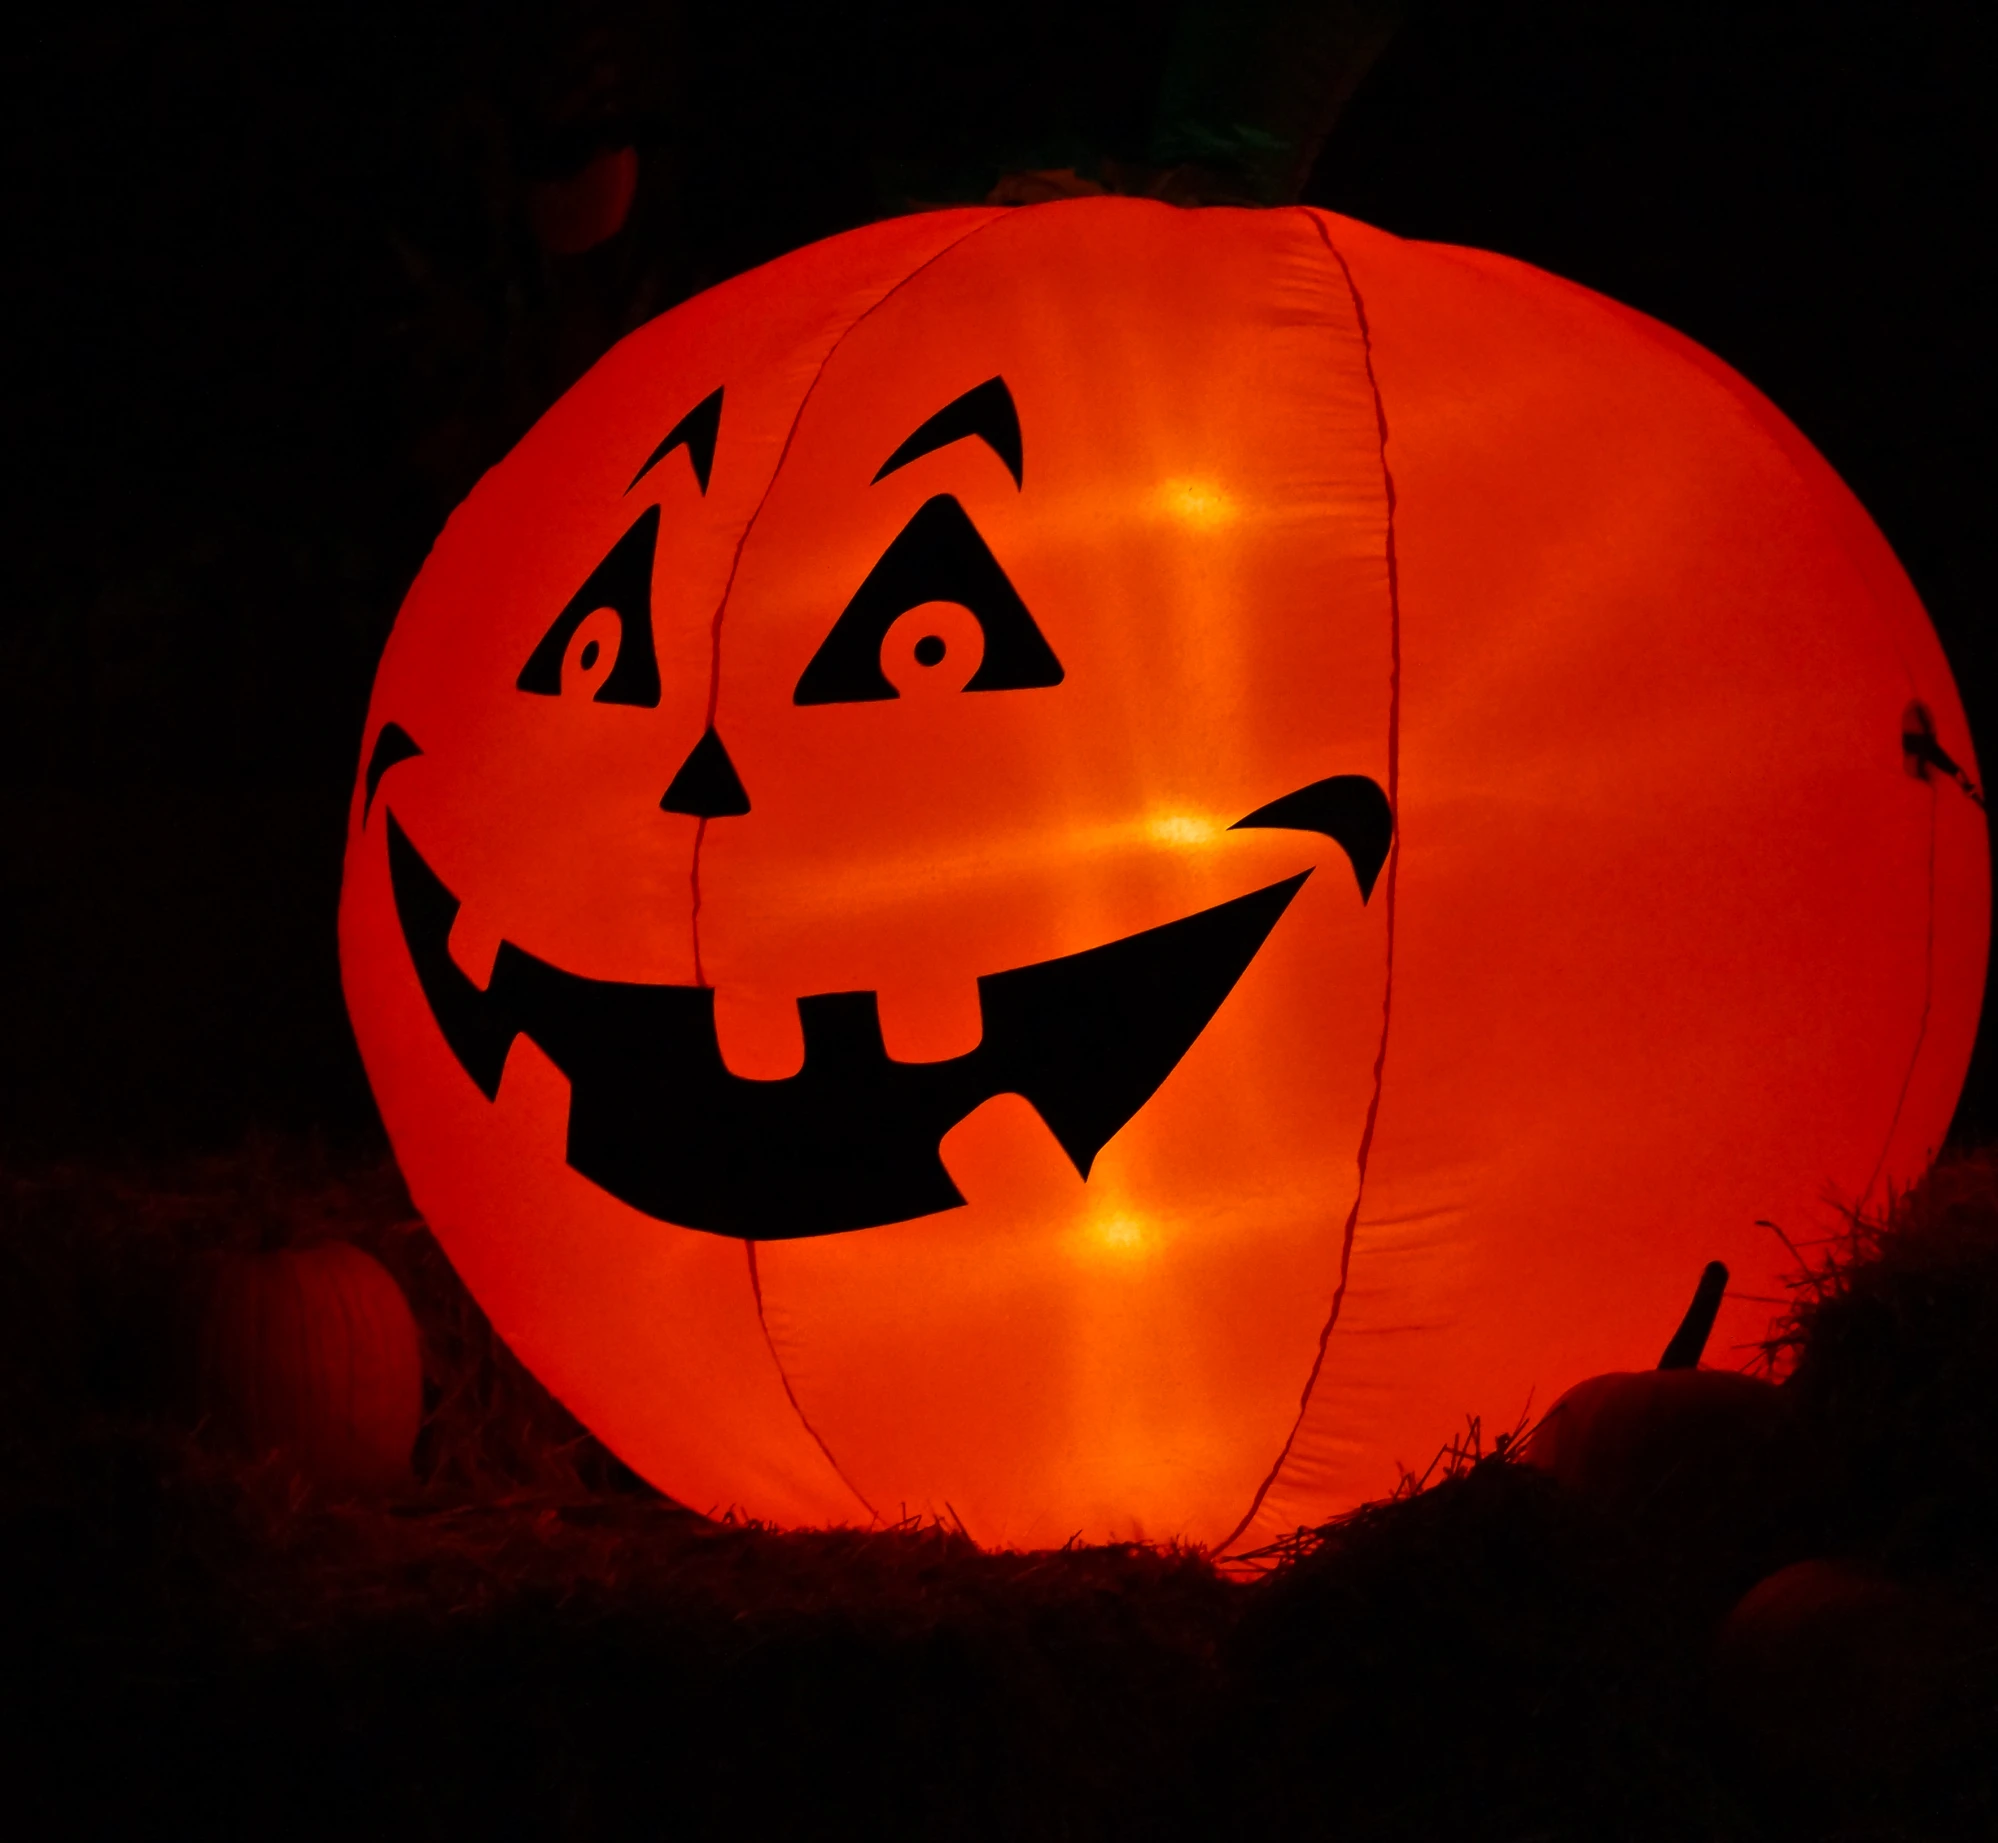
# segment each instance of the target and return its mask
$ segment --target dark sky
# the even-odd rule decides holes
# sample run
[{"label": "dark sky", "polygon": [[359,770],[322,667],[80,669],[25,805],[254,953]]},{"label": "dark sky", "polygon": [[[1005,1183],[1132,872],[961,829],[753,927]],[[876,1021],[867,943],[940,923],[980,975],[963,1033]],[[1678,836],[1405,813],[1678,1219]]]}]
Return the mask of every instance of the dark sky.
[{"label": "dark sky", "polygon": [[[0,1133],[30,1151],[236,1135],[253,1124],[376,1132],[340,1004],[332,941],[341,831],[371,668],[401,595],[449,506],[617,334],[709,282],[914,197],[973,196],[1009,165],[1144,157],[1175,9],[1035,0],[1001,9],[747,4],[92,4],[83,0],[5,50],[6,472],[0,568],[0,943],[8,962],[0,1038]],[[1544,266],[1655,314],[1712,348],[1767,392],[1827,455],[1884,527],[1941,629],[1987,760],[1998,736],[1992,628],[1991,105],[1994,72],[1975,5],[1417,0],[1319,158],[1305,197],[1406,234],[1487,246]],[[625,233],[581,258],[551,257],[530,231],[531,188],[623,143],[639,148],[640,192]],[[1998,1070],[1984,1048],[1959,1126],[1998,1134]]]}]

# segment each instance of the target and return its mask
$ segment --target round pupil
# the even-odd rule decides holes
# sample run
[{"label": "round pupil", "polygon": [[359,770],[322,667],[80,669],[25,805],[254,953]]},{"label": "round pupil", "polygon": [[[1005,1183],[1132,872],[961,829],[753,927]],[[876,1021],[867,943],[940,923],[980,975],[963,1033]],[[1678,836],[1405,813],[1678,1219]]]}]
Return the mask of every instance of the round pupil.
[{"label": "round pupil", "polygon": [[925,635],[916,642],[913,652],[917,662],[926,667],[931,667],[942,661],[946,653],[946,644],[939,635]]},{"label": "round pupil", "polygon": [[591,639],[583,647],[579,656],[579,663],[582,669],[587,671],[593,668],[599,656],[600,648],[598,640]]}]

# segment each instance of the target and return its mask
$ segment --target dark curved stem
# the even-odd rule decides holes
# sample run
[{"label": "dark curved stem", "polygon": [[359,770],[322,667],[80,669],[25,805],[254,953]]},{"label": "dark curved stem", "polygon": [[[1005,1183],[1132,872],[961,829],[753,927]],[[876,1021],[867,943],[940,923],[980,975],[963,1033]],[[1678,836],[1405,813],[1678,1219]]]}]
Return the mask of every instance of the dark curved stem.
[{"label": "dark curved stem", "polygon": [[1730,1274],[1724,1263],[1714,1260],[1705,1267],[1688,1310],[1657,1364],[1660,1370],[1689,1369],[1697,1367],[1713,1327]]}]

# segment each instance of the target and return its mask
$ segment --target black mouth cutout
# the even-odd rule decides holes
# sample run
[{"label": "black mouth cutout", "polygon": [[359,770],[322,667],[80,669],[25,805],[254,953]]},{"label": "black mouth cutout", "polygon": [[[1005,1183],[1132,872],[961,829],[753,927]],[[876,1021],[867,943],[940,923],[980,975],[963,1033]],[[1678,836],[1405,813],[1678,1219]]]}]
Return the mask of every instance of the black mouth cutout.
[{"label": "black mouth cutout", "polygon": [[[572,1169],[637,1210],[670,1223],[747,1240],[780,1240],[852,1231],[942,1212],[965,1204],[938,1155],[941,1138],[990,1097],[1017,1092],[1034,1107],[1085,1181],[1097,1154],[1157,1091],[1221,1006],[1311,872],[1103,946],[978,978],[983,1034],[975,1050],[946,1061],[906,1064],[886,1056],[874,992],[817,993],[798,1000],[807,1053],[800,1072],[774,1082],[735,1076],[720,1057],[711,987],[605,982],[566,972],[505,941],[483,992],[458,967],[447,946],[460,904],[388,813],[387,851],[396,911],[417,977],[443,1038],[480,1091],[495,1100],[513,1038],[528,1035],[571,1082],[566,1157]],[[1347,851],[1364,901],[1386,857],[1393,822],[1384,793],[1366,776],[1340,776],[1299,790],[1250,814],[1239,827],[1323,830]]]}]

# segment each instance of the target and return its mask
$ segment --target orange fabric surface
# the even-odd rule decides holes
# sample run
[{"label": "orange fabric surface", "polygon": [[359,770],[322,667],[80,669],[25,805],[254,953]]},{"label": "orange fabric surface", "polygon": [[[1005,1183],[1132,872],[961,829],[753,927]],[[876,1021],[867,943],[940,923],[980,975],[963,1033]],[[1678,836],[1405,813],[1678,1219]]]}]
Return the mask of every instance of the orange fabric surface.
[{"label": "orange fabric surface", "polygon": [[[1982,814],[1951,783],[1906,772],[1899,738],[1911,700],[1974,773],[1960,706],[1921,607],[1866,516],[1791,427],[1717,361],[1630,311],[1503,259],[1409,243],[1321,213],[1205,210],[1100,199],[896,220],[813,247],[711,291],[629,337],[567,395],[456,513],[407,602],[379,671],[362,763],[394,723],[415,748],[356,791],[340,929],[350,1013],[411,1193],[503,1336],[614,1450],[680,1500],[794,1523],[950,1515],[987,1543],[1167,1536],[1242,1547],[1385,1492],[1475,1411],[1503,1425],[1588,1373],[1655,1361],[1708,1259],[1735,1275],[1709,1358],[1742,1360],[1780,1295],[1784,1246],[1758,1217],[1810,1234],[1830,1195],[1877,1197],[1933,1155],[1965,1070],[1984,977],[1989,880]],[[814,1234],[773,1206],[691,1228],[579,1172],[559,1032],[523,1023],[490,1100],[439,1027],[391,877],[392,824],[460,902],[449,957],[511,1021],[522,955],[599,985],[708,989],[730,1093],[812,1076],[798,1000],[871,992],[894,1070],[993,1057],[1000,978],[1168,929],[1309,873],[1157,1086],[1080,1168],[1036,1082],[1091,1100],[1116,1080],[1066,1053],[959,1111],[939,1150],[962,1204]],[[867,584],[941,500],[953,501],[1055,660],[947,592],[865,632],[833,697],[812,691]],[[651,506],[653,701],[611,701],[638,637],[608,610],[550,625]],[[1392,800],[1396,842],[1369,894],[1364,849],[1303,825],[1235,822],[1334,776]],[[800,1153],[777,1134],[673,1155],[726,1201]],[[1017,415],[1018,456],[997,422],[887,465],[933,417],[997,377]],[[711,728],[745,805],[668,793]],[[670,430],[720,388],[710,479],[690,448],[635,476]],[[522,677],[551,630],[561,670],[540,695]]]},{"label": "orange fabric surface", "polygon": [[1354,224],[1333,223],[1372,322],[1398,497],[1404,675],[1396,1014],[1349,1295],[1289,1456],[1243,1542],[1391,1486],[1396,1462],[1419,1470],[1466,1411],[1504,1428],[1584,1375],[1656,1360],[1706,1259],[1727,1261],[1733,1278],[1707,1360],[1747,1364],[1792,1267],[1771,1220],[1800,1242],[1824,1231],[1833,1199],[1874,1201],[1927,1164],[1948,1122],[1976,1028],[1989,926],[1983,815],[1953,787],[1914,780],[1901,765],[1901,713],[1924,698],[1958,761],[1970,742],[1941,653],[1904,578],[1849,495],[1779,416],[1712,358],[1628,311],[1502,258],[1409,245]]}]

